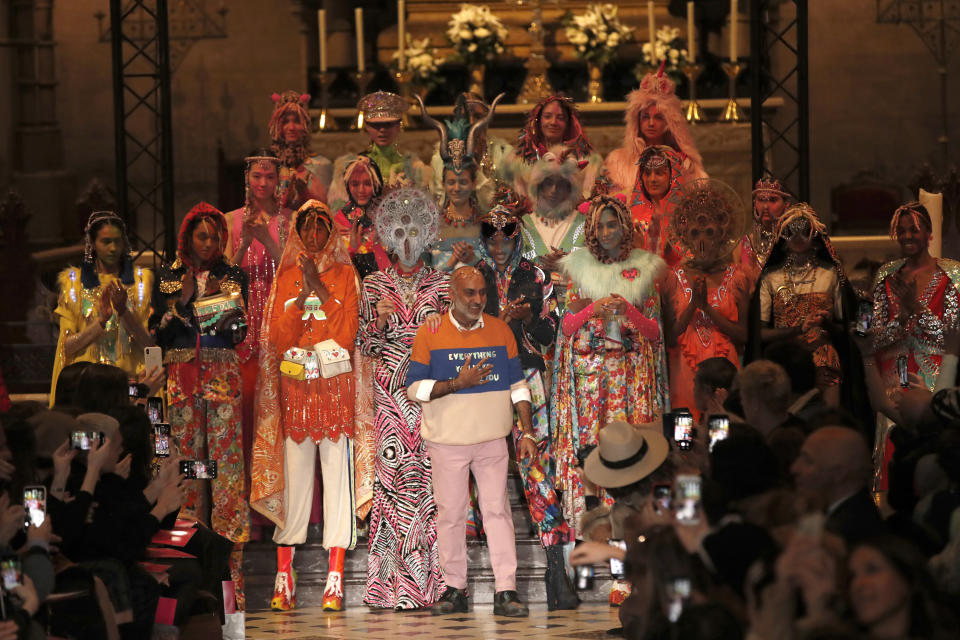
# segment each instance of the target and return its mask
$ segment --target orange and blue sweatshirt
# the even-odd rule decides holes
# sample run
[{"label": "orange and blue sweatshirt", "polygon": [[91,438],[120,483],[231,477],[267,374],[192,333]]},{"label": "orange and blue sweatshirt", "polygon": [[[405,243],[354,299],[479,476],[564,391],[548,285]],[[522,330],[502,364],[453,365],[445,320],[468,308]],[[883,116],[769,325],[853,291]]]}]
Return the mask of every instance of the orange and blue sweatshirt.
[{"label": "orange and blue sweatshirt", "polygon": [[[515,338],[507,323],[485,313],[471,329],[462,328],[448,311],[435,334],[425,326],[420,327],[414,341],[406,383],[408,397],[422,406],[421,434],[425,441],[450,445],[472,445],[505,437],[511,430],[514,421],[513,404],[522,401],[530,401],[531,396],[523,375]],[[473,367],[484,359],[493,367],[485,383],[431,400],[430,395],[436,381],[455,379],[469,356]]]}]

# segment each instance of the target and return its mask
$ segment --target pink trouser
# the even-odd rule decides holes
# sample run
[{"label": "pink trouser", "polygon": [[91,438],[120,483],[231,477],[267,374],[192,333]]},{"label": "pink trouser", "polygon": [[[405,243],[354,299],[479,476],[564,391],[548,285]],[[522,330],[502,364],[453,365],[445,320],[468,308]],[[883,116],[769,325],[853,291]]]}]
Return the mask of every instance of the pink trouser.
[{"label": "pink trouser", "polygon": [[505,437],[473,445],[446,445],[425,441],[431,459],[433,487],[437,510],[437,532],[440,564],[444,574],[445,585],[464,590],[467,585],[466,516],[469,499],[468,480],[471,470],[476,481],[481,511],[497,592],[516,589],[516,545],[514,529],[507,491],[507,469],[509,456]]}]

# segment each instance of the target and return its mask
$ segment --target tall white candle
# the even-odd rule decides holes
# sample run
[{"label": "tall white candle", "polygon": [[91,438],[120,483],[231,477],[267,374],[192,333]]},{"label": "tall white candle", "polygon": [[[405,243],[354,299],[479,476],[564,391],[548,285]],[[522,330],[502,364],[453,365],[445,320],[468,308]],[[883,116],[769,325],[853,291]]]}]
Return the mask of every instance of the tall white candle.
[{"label": "tall white candle", "polygon": [[736,62],[737,58],[738,40],[737,36],[738,26],[738,0],[731,0],[730,5],[729,56],[731,62]]},{"label": "tall white candle", "polygon": [[696,36],[694,16],[694,1],[687,1],[687,42],[688,58],[691,63],[695,62],[696,56]]},{"label": "tall white candle", "polygon": [[318,14],[319,50],[319,69],[322,74],[328,70],[327,62],[327,40],[326,17],[326,13],[325,9],[319,9]]},{"label": "tall white candle", "polygon": [[653,65],[657,63],[655,41],[656,39],[655,34],[656,30],[654,14],[654,4],[653,0],[648,0],[647,6],[648,10],[648,21],[649,39],[651,47],[651,57]]},{"label": "tall white candle", "polygon": [[398,0],[398,50],[399,52],[398,67],[400,71],[404,71],[406,67],[405,44],[405,0]]},{"label": "tall white candle", "polygon": [[365,72],[364,44],[363,33],[363,11],[362,7],[356,7],[355,12],[356,48],[357,48],[357,68],[359,72]]}]

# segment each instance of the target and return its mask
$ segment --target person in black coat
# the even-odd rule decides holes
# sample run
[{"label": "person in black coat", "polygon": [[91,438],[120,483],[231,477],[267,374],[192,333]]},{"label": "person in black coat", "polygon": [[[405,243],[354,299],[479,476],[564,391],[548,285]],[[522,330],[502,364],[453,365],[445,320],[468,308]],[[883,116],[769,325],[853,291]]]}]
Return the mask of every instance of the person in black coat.
[{"label": "person in black coat", "polygon": [[807,493],[823,507],[826,518],[824,529],[840,536],[850,545],[880,533],[884,530],[884,523],[870,493],[869,487],[872,474],[872,464],[870,452],[864,437],[852,428],[828,426],[815,431],[806,438],[799,455],[791,467],[797,489]]}]

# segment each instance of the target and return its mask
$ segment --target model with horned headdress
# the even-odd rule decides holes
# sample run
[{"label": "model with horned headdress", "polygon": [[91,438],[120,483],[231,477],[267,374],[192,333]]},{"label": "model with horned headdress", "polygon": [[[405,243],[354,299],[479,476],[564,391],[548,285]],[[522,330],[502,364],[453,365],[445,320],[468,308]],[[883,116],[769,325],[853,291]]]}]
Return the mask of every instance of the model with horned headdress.
[{"label": "model with horned headdress", "polygon": [[[470,127],[479,122],[483,122],[482,126],[474,131],[474,149],[473,154],[477,167],[475,182],[475,189],[480,212],[490,208],[498,182],[511,183],[504,170],[506,157],[511,153],[513,148],[505,139],[488,136],[490,106],[479,96],[473,93],[465,92],[458,95],[454,108],[453,121],[446,121],[446,127]],[[443,202],[446,195],[444,177],[449,152],[442,152],[439,141],[431,160],[432,176],[431,191],[439,202]],[[461,121],[466,124],[457,125]]]},{"label": "model with horned headdress", "polygon": [[442,124],[430,117],[422,100],[418,97],[423,121],[437,130],[440,136],[439,152],[443,160],[443,172],[442,181],[444,193],[441,208],[440,240],[432,251],[434,267],[450,271],[459,264],[473,264],[480,247],[478,217],[480,211],[476,188],[477,180],[480,170],[480,156],[485,151],[477,145],[479,132],[486,128],[494,115],[497,104],[503,97],[502,93],[494,100],[488,113],[483,119],[471,124],[465,112],[457,119]]},{"label": "model with horned headdress", "polygon": [[153,272],[133,265],[124,221],[112,211],[99,211],[91,214],[84,230],[84,252],[81,267],[71,267],[58,274],[59,298],[54,314],[59,318],[60,331],[54,363],[50,398],[52,404],[60,371],[69,364],[82,361],[112,364],[124,369],[131,377],[139,373],[143,366],[143,348],[155,344],[146,329],[151,307]]},{"label": "model with horned headdress", "polygon": [[302,203],[311,198],[325,201],[332,176],[331,163],[327,158],[311,153],[310,146],[312,122],[308,109],[310,95],[288,90],[280,94],[274,93],[272,97],[275,107],[270,119],[269,128],[272,150],[280,160],[279,189],[282,207],[295,211]]}]

